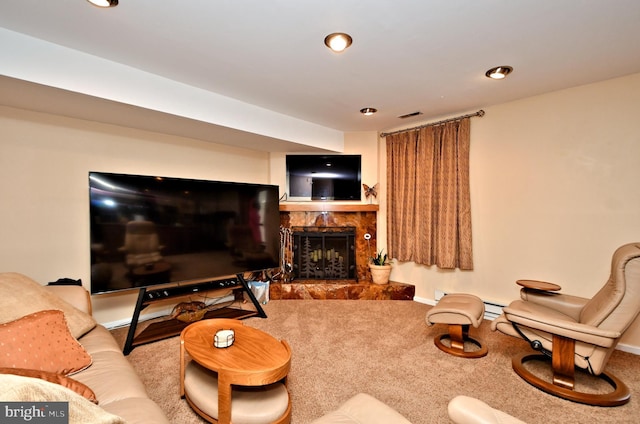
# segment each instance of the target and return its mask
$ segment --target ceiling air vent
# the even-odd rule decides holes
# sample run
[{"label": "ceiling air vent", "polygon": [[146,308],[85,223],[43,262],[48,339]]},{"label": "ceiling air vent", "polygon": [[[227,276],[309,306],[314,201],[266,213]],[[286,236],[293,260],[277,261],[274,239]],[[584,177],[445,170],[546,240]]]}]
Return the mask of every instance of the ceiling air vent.
[{"label": "ceiling air vent", "polygon": [[419,111],[415,111],[417,112],[414,112],[399,116],[398,118],[403,119],[405,119],[411,117],[417,116],[422,114],[423,113]]}]

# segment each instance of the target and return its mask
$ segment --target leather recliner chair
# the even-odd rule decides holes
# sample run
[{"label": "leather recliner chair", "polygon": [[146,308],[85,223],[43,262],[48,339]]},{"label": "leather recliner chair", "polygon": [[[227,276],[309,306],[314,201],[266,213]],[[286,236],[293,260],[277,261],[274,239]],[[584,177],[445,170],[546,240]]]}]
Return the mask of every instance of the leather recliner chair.
[{"label": "leather recliner chair", "polygon": [[[503,314],[493,321],[491,328],[527,340],[533,349],[543,354],[525,353],[513,358],[512,365],[517,374],[529,383],[546,392],[579,403],[602,406],[615,406],[627,403],[630,397],[630,392],[626,385],[616,377],[605,371],[606,365],[621,337],[640,312],[640,242],[622,245],[613,254],[610,277],[606,283],[591,299],[557,293],[549,290],[560,290],[559,286],[548,283],[521,279],[517,283],[525,287],[521,290],[521,300],[516,300],[503,309]],[[574,371],[576,367],[604,380],[615,389],[606,393],[582,392],[575,389]],[[536,375],[524,365],[528,360],[551,360],[554,378],[550,382]]]}]

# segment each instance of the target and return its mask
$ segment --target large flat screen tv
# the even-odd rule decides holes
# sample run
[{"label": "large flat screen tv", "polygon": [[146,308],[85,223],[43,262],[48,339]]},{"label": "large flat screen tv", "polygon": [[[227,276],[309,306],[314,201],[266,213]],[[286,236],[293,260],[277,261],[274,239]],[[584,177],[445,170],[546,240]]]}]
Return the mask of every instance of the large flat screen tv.
[{"label": "large flat screen tv", "polygon": [[288,188],[288,200],[347,200],[360,201],[362,192],[361,179],[361,155],[286,155],[286,165]]},{"label": "large flat screen tv", "polygon": [[91,292],[95,294],[172,283],[198,283],[234,275],[249,271],[256,271],[278,267],[280,254],[278,186],[95,172],[89,172],[90,198],[91,278]]}]

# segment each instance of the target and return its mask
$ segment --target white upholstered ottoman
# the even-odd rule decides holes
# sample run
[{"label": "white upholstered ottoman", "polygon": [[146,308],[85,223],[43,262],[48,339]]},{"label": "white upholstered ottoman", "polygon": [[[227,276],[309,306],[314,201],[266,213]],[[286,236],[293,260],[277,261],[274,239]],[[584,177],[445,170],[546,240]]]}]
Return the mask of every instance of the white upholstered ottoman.
[{"label": "white upholstered ottoman", "polygon": [[[478,328],[483,319],[485,310],[483,301],[478,297],[470,294],[450,294],[446,295],[432,308],[427,312],[426,321],[428,325],[443,324],[448,324],[450,332],[434,338],[435,345],[444,352],[457,356],[467,358],[479,358],[487,355],[488,349],[481,342],[469,337],[469,328],[472,324],[475,328]],[[469,342],[477,346],[480,349],[472,350],[465,350],[465,342]],[[441,340],[450,339],[450,346],[445,345]]]}]

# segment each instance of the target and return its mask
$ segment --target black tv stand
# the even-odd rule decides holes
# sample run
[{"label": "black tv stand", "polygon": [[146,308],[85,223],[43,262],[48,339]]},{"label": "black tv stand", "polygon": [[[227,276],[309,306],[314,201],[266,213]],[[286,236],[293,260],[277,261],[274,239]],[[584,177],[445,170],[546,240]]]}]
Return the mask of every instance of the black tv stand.
[{"label": "black tv stand", "polygon": [[242,274],[238,274],[234,277],[206,281],[201,281],[189,284],[170,286],[152,289],[141,288],[138,297],[124,347],[123,352],[127,356],[136,346],[172,337],[179,334],[189,323],[173,319],[152,323],[137,335],[135,335],[141,311],[147,307],[157,302],[203,292],[232,289],[237,293],[246,293],[256,309],[255,311],[227,307],[207,312],[203,319],[222,318],[243,319],[255,316],[266,318],[266,314],[249,288],[247,283]]}]

